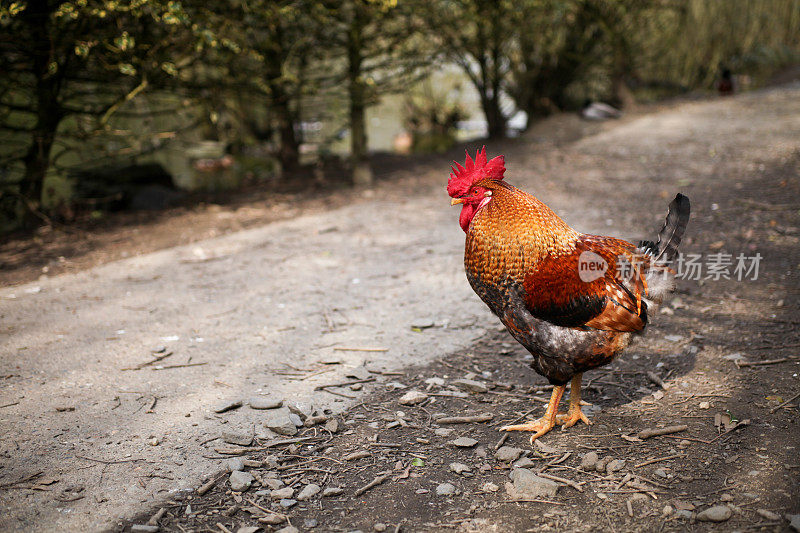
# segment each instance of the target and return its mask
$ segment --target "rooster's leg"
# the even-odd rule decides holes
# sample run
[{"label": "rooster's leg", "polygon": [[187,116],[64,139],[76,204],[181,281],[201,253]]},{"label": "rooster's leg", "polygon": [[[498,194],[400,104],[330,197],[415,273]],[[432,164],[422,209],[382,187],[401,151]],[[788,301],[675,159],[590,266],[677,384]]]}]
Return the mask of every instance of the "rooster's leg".
[{"label": "rooster's leg", "polygon": [[565,385],[554,387],[545,415],[541,418],[537,420],[527,422],[523,424],[506,426],[499,429],[502,431],[531,431],[536,432],[530,439],[531,443],[551,430],[555,426],[558,406],[565,389]]},{"label": "rooster's leg", "polygon": [[592,424],[587,417],[582,413],[581,408],[580,388],[581,386],[582,374],[578,374],[573,377],[571,384],[570,403],[569,409],[567,414],[559,414],[556,418],[558,424],[563,424],[564,429],[574,426],[578,421],[582,421],[588,425]]}]

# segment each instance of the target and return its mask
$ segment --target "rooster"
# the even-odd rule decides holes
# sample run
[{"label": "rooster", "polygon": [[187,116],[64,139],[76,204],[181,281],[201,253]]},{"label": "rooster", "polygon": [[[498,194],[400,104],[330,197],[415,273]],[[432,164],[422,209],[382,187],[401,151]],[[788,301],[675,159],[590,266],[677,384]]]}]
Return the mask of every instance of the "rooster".
[{"label": "rooster", "polygon": [[[655,242],[643,241],[638,246],[621,239],[580,233],[572,228],[541,201],[504,181],[504,157],[500,156],[487,161],[485,147],[472,159],[468,153],[464,166],[454,162],[447,189],[452,205],[462,205],[459,222],[466,235],[465,268],[468,281],[475,292],[499,318],[512,336],[532,354],[532,369],[550,381],[554,388],[544,416],[538,420],[502,427],[502,431],[532,431],[531,442],[550,431],[558,423],[568,428],[580,421],[591,424],[581,410],[580,388],[582,373],[608,363],[628,345],[633,334],[643,332],[651,312],[673,285],[674,273],[669,267],[674,259],[689,218],[690,204],[686,196],[678,194],[670,205],[666,221]],[[567,414],[558,414],[558,407],[566,386],[571,381],[570,404]]]}]

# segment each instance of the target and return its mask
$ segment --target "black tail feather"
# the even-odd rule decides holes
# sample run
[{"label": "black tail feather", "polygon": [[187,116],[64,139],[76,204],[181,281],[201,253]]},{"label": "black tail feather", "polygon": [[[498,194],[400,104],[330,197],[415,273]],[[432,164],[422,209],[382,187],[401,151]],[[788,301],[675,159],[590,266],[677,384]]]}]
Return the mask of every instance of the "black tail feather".
[{"label": "black tail feather", "polygon": [[673,262],[678,253],[678,248],[687,225],[690,215],[690,200],[684,195],[679,193],[670,204],[667,216],[664,224],[660,231],[656,243],[647,243],[652,245],[656,252],[654,255],[656,264],[669,264]]}]

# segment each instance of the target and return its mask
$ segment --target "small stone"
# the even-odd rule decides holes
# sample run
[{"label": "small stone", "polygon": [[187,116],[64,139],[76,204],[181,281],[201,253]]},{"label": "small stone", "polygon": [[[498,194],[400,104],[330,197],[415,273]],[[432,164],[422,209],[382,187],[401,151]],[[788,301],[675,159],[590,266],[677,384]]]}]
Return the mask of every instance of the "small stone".
[{"label": "small stone", "polygon": [[452,385],[458,388],[469,392],[480,393],[486,393],[488,390],[487,386],[483,383],[474,380],[468,379],[457,379],[452,381]]},{"label": "small stone", "polygon": [[255,479],[250,473],[241,471],[233,471],[230,475],[229,481],[231,486],[231,490],[235,492],[243,492],[247,490]]},{"label": "small stone", "polygon": [[496,492],[499,490],[499,486],[491,482],[485,482],[481,487],[481,491],[484,492]]},{"label": "small stone", "polygon": [[317,494],[321,491],[321,487],[318,485],[312,483],[305,486],[297,496],[296,499],[300,501],[305,501],[311,498]]},{"label": "small stone", "polygon": [[453,495],[456,491],[456,487],[449,483],[442,483],[437,486],[436,490],[436,494],[440,496],[446,496]]},{"label": "small stone", "polygon": [[226,400],[216,404],[213,408],[213,413],[223,413],[240,407],[243,405],[243,401],[240,398],[235,400]]},{"label": "small stone", "polygon": [[330,418],[325,424],[324,428],[328,431],[334,434],[338,432],[339,428],[339,423],[337,419],[335,418]]},{"label": "small stone", "polygon": [[682,341],[684,337],[680,335],[667,335],[664,337],[666,341],[673,342],[677,342]]},{"label": "small stone", "polygon": [[428,399],[428,395],[420,391],[412,390],[403,395],[398,401],[401,405],[415,405],[423,402]]},{"label": "small stone", "polygon": [[671,515],[674,511],[673,507],[669,505],[665,505],[663,509],[662,510],[662,514],[663,516],[667,516]]},{"label": "small stone", "polygon": [[290,413],[288,416],[290,421],[296,426],[294,427],[303,427],[304,423],[301,417],[298,415],[294,413]]},{"label": "small stone", "polygon": [[307,529],[312,529],[317,527],[319,523],[317,519],[311,518],[309,518],[304,520],[304,527]]},{"label": "small stone", "polygon": [[290,401],[285,403],[285,406],[293,413],[297,415],[304,421],[313,414],[313,408],[311,404],[305,402],[295,401]]},{"label": "small stone", "polygon": [[[299,529],[293,526],[287,526],[283,528],[275,532],[278,533],[300,533]],[[283,520],[283,519],[279,522],[280,524]]]},{"label": "small stone", "polygon": [[436,386],[440,387],[444,385],[445,384],[445,380],[441,378],[437,377],[433,377],[425,380],[425,383],[430,386]]},{"label": "small stone", "polygon": [[674,514],[679,518],[680,518],[688,520],[692,518],[692,511],[686,510],[679,510]]},{"label": "small stone", "polygon": [[236,533],[255,533],[262,529],[261,528],[257,526],[244,526],[237,529]]},{"label": "small stone", "polygon": [[785,516],[789,523],[790,527],[792,527],[796,532],[800,532],[800,514],[786,514]]},{"label": "small stone", "polygon": [[604,473],[606,468],[606,465],[611,461],[611,457],[605,457],[601,459],[595,464],[595,470],[600,473]]},{"label": "small stone", "polygon": [[292,436],[298,433],[297,426],[290,417],[291,414],[287,408],[283,407],[271,412],[264,424],[265,426],[274,432],[280,435]]},{"label": "small stone", "polygon": [[373,525],[373,530],[376,532],[382,532],[386,531],[387,527],[385,524],[379,522]]},{"label": "small stone", "polygon": [[730,502],[734,501],[734,499],[732,495],[728,493],[723,493],[722,495],[721,493],[720,500],[723,502]]},{"label": "small stone", "polygon": [[160,529],[159,525],[139,524],[133,524],[130,529],[131,533],[157,533]]},{"label": "small stone", "polygon": [[580,468],[584,470],[594,470],[599,458],[598,454],[593,451],[585,454],[581,460]]},{"label": "small stone", "polygon": [[767,520],[776,521],[780,520],[780,515],[772,511],[765,509],[756,509],[756,513]]},{"label": "small stone", "polygon": [[522,468],[512,470],[510,476],[513,482],[512,486],[514,494],[508,494],[513,497],[523,496],[529,498],[554,498],[558,489],[558,484],[554,481],[536,476],[534,472],[530,470]]},{"label": "small stone", "polygon": [[626,464],[625,460],[615,459],[611,461],[606,465],[606,472],[610,474],[622,470]]},{"label": "small stone", "polygon": [[706,401],[704,401],[699,403],[699,408],[702,409],[709,409],[711,406],[710,402]]},{"label": "small stone", "polygon": [[726,521],[732,517],[732,510],[726,505],[715,505],[697,514],[697,520],[708,522],[721,522]]},{"label": "small stone", "polygon": [[535,447],[541,452],[548,455],[555,455],[560,453],[560,450],[554,447],[548,445],[541,441],[537,439],[534,443]]},{"label": "small stone", "polygon": [[534,466],[535,462],[531,459],[527,457],[522,457],[513,463],[512,466],[515,468],[528,468]]},{"label": "small stone", "polygon": [[465,437],[460,437],[456,439],[447,443],[453,446],[465,448],[470,448],[475,446],[479,442],[473,438]]},{"label": "small stone", "polygon": [[517,460],[520,456],[522,454],[523,450],[519,448],[508,446],[502,446],[496,451],[494,455],[496,459],[502,462],[510,463]]},{"label": "small stone", "polygon": [[249,446],[253,441],[254,436],[252,431],[240,430],[229,430],[222,433],[222,438],[226,443],[244,446]]},{"label": "small stone", "polygon": [[465,472],[470,472],[472,468],[468,465],[461,463],[453,462],[455,463],[450,463],[449,467],[451,471],[459,475]]},{"label": "small stone", "polygon": [[284,499],[280,500],[280,505],[285,508],[290,508],[296,504],[298,500],[292,499]]},{"label": "small stone", "polygon": [[233,457],[226,460],[225,464],[229,472],[240,471],[244,471],[244,460],[240,457]]},{"label": "small stone", "polygon": [[260,410],[271,409],[275,409],[281,407],[283,403],[282,399],[276,397],[260,396],[254,396],[256,397],[251,397],[248,401],[249,406],[253,409]]},{"label": "small stone", "polygon": [[281,488],[285,484],[282,480],[275,478],[267,477],[262,479],[262,485],[271,490],[276,490]]},{"label": "small stone", "polygon": [[433,431],[436,436],[445,437],[449,437],[455,430],[452,428],[437,428]]},{"label": "small stone", "polygon": [[431,328],[435,326],[434,320],[427,318],[419,318],[411,321],[411,329],[426,329]]},{"label": "small stone", "polygon": [[323,490],[322,496],[325,497],[333,497],[338,496],[344,493],[344,489],[339,487],[328,487]]},{"label": "small stone", "polygon": [[290,487],[285,487],[277,489],[271,491],[270,497],[274,499],[286,499],[291,498],[294,494],[294,490]]}]

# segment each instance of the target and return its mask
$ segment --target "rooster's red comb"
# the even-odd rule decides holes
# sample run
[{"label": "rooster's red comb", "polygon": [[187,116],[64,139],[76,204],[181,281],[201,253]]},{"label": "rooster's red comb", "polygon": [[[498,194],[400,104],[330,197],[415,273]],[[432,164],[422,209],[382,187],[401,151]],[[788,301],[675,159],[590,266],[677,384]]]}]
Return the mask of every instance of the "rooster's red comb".
[{"label": "rooster's red comb", "polygon": [[504,160],[504,156],[498,156],[488,161],[485,146],[477,152],[474,161],[466,151],[466,158],[464,167],[455,161],[451,167],[451,172],[447,187],[448,194],[452,197],[457,197],[462,196],[468,192],[471,186],[480,181],[487,178],[496,179],[502,179],[505,171]]}]

